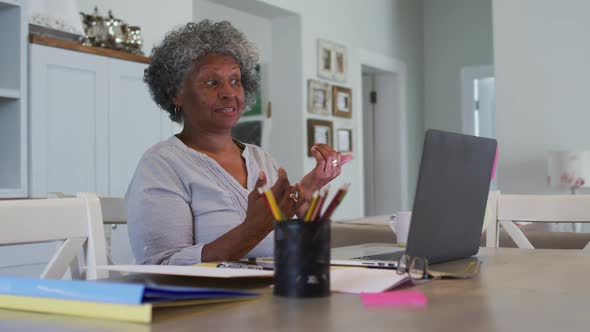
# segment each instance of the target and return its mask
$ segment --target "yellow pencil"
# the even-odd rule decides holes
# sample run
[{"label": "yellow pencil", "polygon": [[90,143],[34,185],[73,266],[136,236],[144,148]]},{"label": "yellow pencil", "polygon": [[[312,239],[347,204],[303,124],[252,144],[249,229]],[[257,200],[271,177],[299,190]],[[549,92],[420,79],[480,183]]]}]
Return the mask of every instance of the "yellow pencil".
[{"label": "yellow pencil", "polygon": [[319,191],[317,190],[313,193],[312,198],[312,199],[309,206],[304,218],[304,222],[308,222],[312,220],[311,218],[314,212],[316,206],[318,202],[319,195]]},{"label": "yellow pencil", "polygon": [[264,198],[266,203],[269,208],[274,219],[278,221],[284,220],[277,205],[275,199],[274,201],[274,196],[271,191],[267,188],[260,187],[259,189],[258,187],[258,191]]},{"label": "yellow pencil", "polygon": [[286,219],[284,215],[280,209],[272,192],[269,187],[265,187],[264,190],[265,197],[266,197],[272,212],[274,216],[277,221],[285,220]]}]

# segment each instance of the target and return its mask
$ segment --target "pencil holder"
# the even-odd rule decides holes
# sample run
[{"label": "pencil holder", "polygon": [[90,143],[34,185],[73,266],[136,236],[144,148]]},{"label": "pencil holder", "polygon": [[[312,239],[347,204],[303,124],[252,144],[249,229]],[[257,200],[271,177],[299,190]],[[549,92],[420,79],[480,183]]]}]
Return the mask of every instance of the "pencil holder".
[{"label": "pencil holder", "polygon": [[275,240],[274,255],[275,272],[274,277],[274,295],[289,297],[321,297],[330,295],[330,223],[324,221],[304,222],[298,218],[284,221],[275,222],[274,235]]}]

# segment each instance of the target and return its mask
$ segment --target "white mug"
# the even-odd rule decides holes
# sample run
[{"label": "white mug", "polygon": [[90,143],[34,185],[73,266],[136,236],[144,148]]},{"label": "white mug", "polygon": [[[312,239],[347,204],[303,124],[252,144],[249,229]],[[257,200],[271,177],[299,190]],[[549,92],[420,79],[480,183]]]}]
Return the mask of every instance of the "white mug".
[{"label": "white mug", "polygon": [[403,247],[406,246],[410,226],[412,211],[400,211],[395,214],[394,218],[390,222],[390,226],[396,235],[398,245]]}]

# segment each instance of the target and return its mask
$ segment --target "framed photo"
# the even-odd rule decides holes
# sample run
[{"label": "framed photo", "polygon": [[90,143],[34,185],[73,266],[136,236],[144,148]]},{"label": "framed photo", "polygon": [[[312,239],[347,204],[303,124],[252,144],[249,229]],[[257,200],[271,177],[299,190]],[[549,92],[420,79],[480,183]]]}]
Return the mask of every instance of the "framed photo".
[{"label": "framed photo", "polygon": [[308,149],[308,156],[312,157],[311,151],[311,147],[316,143],[322,143],[327,145],[332,146],[333,125],[331,121],[312,119],[308,119],[307,122]]},{"label": "framed photo", "polygon": [[332,98],[333,102],[333,115],[346,118],[352,118],[352,92],[350,88],[343,87],[339,86],[333,86],[333,94]]},{"label": "framed photo", "polygon": [[352,129],[342,129],[342,128],[337,130],[337,139],[338,141],[337,146],[337,152],[352,152]]},{"label": "framed photo", "polygon": [[347,63],[348,61],[345,46],[335,45],[332,53],[334,58],[333,62],[334,66],[333,75],[333,79],[340,82],[346,82],[347,76]]},{"label": "framed photo", "polygon": [[263,122],[259,120],[253,120],[251,121],[242,121],[237,123],[232,129],[232,136],[239,141],[246,143],[253,144],[261,147],[262,142],[262,138]]},{"label": "framed photo", "polygon": [[345,46],[333,43],[322,39],[318,39],[318,56],[317,60],[318,68],[318,75],[319,77],[340,82],[346,82],[347,76],[347,68],[348,64],[347,51]]},{"label": "framed photo", "polygon": [[333,73],[333,65],[332,61],[333,57],[333,44],[327,41],[318,38],[318,76],[327,79],[332,79]]},{"label": "framed photo", "polygon": [[308,82],[308,112],[317,114],[326,115],[330,115],[332,111],[332,94],[330,85],[319,81],[310,79]]},{"label": "framed photo", "polygon": [[242,114],[242,116],[250,116],[261,115],[262,113],[262,89],[261,72],[260,63],[255,66],[256,75],[258,79],[261,83],[257,91],[256,90],[255,100],[254,104],[246,108]]}]

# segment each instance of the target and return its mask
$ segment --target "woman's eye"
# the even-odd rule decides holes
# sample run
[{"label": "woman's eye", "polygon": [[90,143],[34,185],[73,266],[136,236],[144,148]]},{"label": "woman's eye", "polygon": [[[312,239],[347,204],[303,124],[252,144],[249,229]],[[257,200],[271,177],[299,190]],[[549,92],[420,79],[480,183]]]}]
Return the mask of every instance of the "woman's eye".
[{"label": "woman's eye", "polygon": [[233,79],[232,81],[231,79],[231,84],[235,86],[239,84],[240,83],[239,79]]},{"label": "woman's eye", "polygon": [[212,86],[216,85],[217,82],[214,80],[208,80],[204,83],[208,86]]}]

